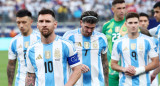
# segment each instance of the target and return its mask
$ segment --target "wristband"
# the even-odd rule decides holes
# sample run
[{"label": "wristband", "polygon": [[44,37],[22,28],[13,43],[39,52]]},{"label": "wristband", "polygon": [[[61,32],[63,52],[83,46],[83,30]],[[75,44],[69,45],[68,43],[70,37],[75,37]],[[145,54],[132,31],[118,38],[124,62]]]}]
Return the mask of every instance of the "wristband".
[{"label": "wristband", "polygon": [[145,72],[145,67],[143,66],[141,67],[139,67],[135,69],[136,71],[135,75],[138,75]]}]

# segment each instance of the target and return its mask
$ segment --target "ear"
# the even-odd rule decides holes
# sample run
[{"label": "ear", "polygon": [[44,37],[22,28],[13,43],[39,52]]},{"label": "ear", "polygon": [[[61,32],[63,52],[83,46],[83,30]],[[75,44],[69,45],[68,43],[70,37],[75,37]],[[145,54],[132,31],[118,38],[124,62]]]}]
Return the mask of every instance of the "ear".
[{"label": "ear", "polygon": [[114,13],[114,7],[111,7],[112,12]]},{"label": "ear", "polygon": [[80,22],[81,27],[83,22],[81,19]]}]

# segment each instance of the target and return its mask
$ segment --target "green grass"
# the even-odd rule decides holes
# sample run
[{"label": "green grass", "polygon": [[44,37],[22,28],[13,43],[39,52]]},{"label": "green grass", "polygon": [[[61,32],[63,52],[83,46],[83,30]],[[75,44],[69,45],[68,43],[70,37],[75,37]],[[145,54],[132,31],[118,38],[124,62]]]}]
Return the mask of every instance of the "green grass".
[{"label": "green grass", "polygon": [[[8,51],[0,51],[0,86],[8,86],[8,80],[7,80],[7,64],[8,64]],[[159,74],[159,82],[160,82],[160,74]],[[14,77],[16,76],[16,73]],[[13,86],[14,86],[14,83],[13,83]],[[15,72],[17,72],[15,71]],[[14,81],[13,81],[14,82]]]}]

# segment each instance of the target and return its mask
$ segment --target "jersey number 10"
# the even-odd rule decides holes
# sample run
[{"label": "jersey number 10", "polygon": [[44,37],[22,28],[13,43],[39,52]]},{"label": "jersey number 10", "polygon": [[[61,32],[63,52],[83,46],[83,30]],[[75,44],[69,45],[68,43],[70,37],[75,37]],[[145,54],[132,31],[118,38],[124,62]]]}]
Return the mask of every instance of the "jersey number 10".
[{"label": "jersey number 10", "polygon": [[53,62],[51,61],[47,62],[44,63],[45,67],[45,73],[50,72],[50,73],[53,72]]}]

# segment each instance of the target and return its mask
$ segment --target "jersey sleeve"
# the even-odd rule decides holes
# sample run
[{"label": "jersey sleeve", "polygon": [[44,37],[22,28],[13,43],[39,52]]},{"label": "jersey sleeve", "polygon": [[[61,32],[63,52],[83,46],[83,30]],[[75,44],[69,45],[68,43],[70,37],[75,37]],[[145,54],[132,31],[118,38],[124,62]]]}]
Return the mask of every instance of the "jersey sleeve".
[{"label": "jersey sleeve", "polygon": [[111,59],[118,61],[119,61],[120,57],[120,55],[118,45],[118,41],[116,41],[113,46],[112,54]]},{"label": "jersey sleeve", "polygon": [[31,62],[31,58],[33,58],[33,53],[30,47],[27,49],[26,59],[27,65],[27,72],[31,73],[35,73],[34,67],[33,66]]},{"label": "jersey sleeve", "polygon": [[66,45],[68,46],[69,55],[66,56],[68,56],[67,59],[68,63],[70,66],[72,68],[80,64],[80,62],[77,51],[76,51],[75,47],[74,47],[72,42],[70,42]]},{"label": "jersey sleeve", "polygon": [[107,39],[105,35],[104,34],[102,38],[103,38],[102,44],[103,48],[102,53],[103,54],[107,53],[108,49],[108,43]]},{"label": "jersey sleeve", "polygon": [[155,27],[149,30],[150,35],[156,38],[158,38],[158,27],[159,26]]},{"label": "jersey sleeve", "polygon": [[16,59],[17,55],[16,57],[16,42],[18,42],[14,39],[12,39],[8,50],[8,59],[12,60]]},{"label": "jersey sleeve", "polygon": [[153,41],[150,40],[149,43],[149,47],[150,45],[149,49],[150,47],[148,54],[150,58],[157,57],[158,55],[158,54],[155,50],[156,46],[154,42],[153,44]]}]

